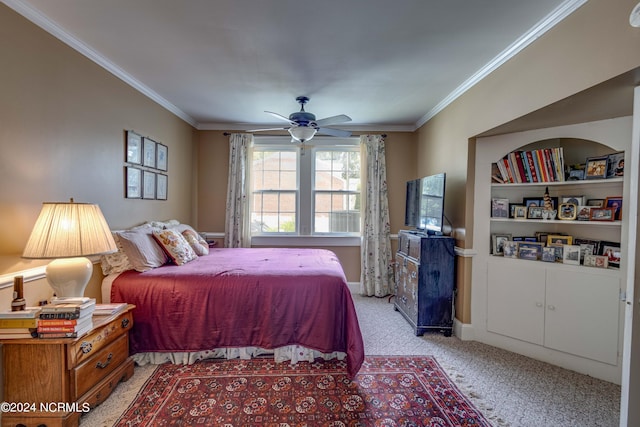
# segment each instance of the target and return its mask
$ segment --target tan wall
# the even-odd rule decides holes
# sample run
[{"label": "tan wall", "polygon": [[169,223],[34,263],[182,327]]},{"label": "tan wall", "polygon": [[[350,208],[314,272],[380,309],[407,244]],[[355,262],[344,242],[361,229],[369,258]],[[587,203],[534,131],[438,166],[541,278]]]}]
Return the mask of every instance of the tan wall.
[{"label": "tan wall", "polygon": [[[628,25],[629,14],[638,0],[590,0],[563,21],[471,89],[418,130],[418,171],[423,174],[444,170],[447,174],[447,192],[446,213],[456,227],[466,227],[466,236],[472,236],[473,218],[469,213],[473,210],[473,168],[473,154],[468,151],[474,136],[555,102],[640,66],[640,31]],[[471,266],[467,259],[458,283],[458,319],[470,324],[470,305],[471,291],[470,276],[466,270]],[[466,248],[472,248],[471,239],[461,243]]]},{"label": "tan wall", "polygon": [[[195,133],[191,126],[5,6],[0,4],[0,54],[3,61],[0,71],[0,242],[0,274],[35,265],[19,259],[43,201],[68,201],[72,196],[77,202],[98,202],[111,228],[123,228],[151,219],[175,218],[185,222],[192,222],[195,203],[192,181]],[[124,129],[132,129],[168,146],[169,174],[168,201],[124,199]]]},{"label": "tan wall", "polygon": [[[198,180],[199,191],[197,217],[197,226],[200,231],[214,232],[224,232],[229,146],[229,137],[224,135],[224,131],[200,131],[197,150],[198,154],[197,167],[199,171]],[[403,227],[405,203],[405,184],[407,180],[417,178],[415,161],[416,153],[415,134],[408,132],[394,132],[388,134],[386,140],[386,161],[388,173],[387,177],[389,192],[389,203],[391,227],[393,234]],[[355,282],[360,281],[360,247],[327,247],[336,253],[343,265],[348,281]]]}]

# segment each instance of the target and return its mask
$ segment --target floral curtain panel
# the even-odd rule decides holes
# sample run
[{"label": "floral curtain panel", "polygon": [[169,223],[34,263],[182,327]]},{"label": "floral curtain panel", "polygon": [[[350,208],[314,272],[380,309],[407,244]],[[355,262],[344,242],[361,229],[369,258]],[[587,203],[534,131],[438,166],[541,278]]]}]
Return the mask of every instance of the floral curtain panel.
[{"label": "floral curtain panel", "polygon": [[248,211],[247,186],[248,158],[249,148],[253,140],[253,135],[249,134],[239,134],[235,133],[230,136],[230,148],[229,171],[226,212],[224,247],[250,247],[250,230],[247,219]]},{"label": "floral curtain panel", "polygon": [[382,297],[394,293],[394,274],[392,264],[392,251],[390,239],[390,229],[386,175],[385,148],[384,138],[379,135],[363,135],[360,140],[363,156],[366,160],[366,169],[363,175],[363,191],[364,197],[363,226],[361,252],[362,265],[361,270],[361,287],[363,295]]}]

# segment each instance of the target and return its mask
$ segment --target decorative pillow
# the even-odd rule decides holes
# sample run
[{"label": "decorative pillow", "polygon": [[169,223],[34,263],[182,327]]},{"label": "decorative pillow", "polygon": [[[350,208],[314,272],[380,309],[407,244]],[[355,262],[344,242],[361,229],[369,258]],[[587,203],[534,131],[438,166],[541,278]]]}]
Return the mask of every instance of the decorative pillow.
[{"label": "decorative pillow", "polygon": [[118,233],[123,248],[133,267],[136,271],[143,272],[163,265],[168,262],[168,257],[153,237],[151,228],[145,229],[129,230]]},{"label": "decorative pillow", "polygon": [[104,275],[115,274],[134,269],[134,268],[125,252],[117,232],[113,232],[112,235],[118,249],[115,253],[108,254],[101,256],[101,267]]},{"label": "decorative pillow", "polygon": [[192,230],[188,229],[182,232],[183,236],[197,255],[200,256],[207,255],[209,252],[209,248],[208,244],[199,234]]},{"label": "decorative pillow", "polygon": [[153,235],[156,240],[175,264],[182,265],[197,258],[197,255],[182,235],[174,229],[167,229],[165,230],[157,230],[153,231]]}]

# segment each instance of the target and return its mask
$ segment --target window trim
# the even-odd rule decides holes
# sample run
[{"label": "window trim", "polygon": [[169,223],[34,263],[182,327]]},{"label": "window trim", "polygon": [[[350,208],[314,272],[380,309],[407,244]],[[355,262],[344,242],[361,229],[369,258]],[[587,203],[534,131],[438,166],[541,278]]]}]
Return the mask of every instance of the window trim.
[{"label": "window trim", "polygon": [[[297,202],[296,233],[278,232],[251,234],[251,245],[285,246],[289,245],[300,246],[312,246],[316,245],[329,246],[360,246],[361,238],[361,233],[347,233],[313,232],[315,207],[314,194],[314,167],[313,162],[315,150],[327,150],[328,148],[345,149],[344,151],[359,151],[361,140],[357,137],[342,138],[328,137],[316,137],[311,141],[304,144],[287,143],[288,137],[284,136],[254,136],[251,152],[250,163],[252,162],[255,149],[267,149],[293,151],[297,153],[297,165],[298,169],[297,186]],[[306,154],[305,160],[309,163],[306,168],[306,172],[303,177],[303,158]],[[302,207],[303,203],[308,203],[308,211],[303,212]],[[308,215],[307,222],[302,222],[303,214]],[[345,194],[356,194],[359,192],[345,191]],[[308,191],[302,191],[303,185],[308,186]],[[249,188],[250,199],[253,195],[253,190]],[[361,172],[363,159],[361,155]],[[248,171],[250,175],[252,171],[250,167]],[[308,230],[303,230],[303,227],[308,227]]]}]

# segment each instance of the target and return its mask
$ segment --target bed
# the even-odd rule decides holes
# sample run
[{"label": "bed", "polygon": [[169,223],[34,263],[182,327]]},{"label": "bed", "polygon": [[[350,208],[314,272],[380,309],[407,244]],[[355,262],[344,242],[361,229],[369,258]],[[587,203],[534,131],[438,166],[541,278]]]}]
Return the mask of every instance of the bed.
[{"label": "bed", "polygon": [[142,272],[131,270],[107,275],[103,282],[103,302],[124,302],[135,304],[133,329],[130,334],[130,350],[138,364],[173,362],[178,363],[192,363],[203,358],[234,357],[249,358],[271,353],[278,362],[286,360],[295,363],[301,360],[311,361],[317,358],[346,360],[346,371],[352,376],[357,373],[364,359],[364,347],[355,309],[340,262],[333,252],[321,249],[259,248],[212,248],[205,254],[181,265],[168,264]]}]

